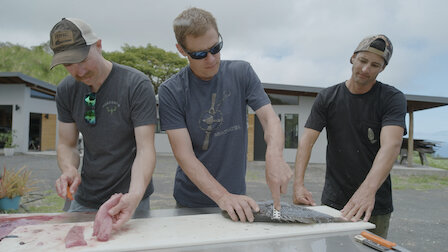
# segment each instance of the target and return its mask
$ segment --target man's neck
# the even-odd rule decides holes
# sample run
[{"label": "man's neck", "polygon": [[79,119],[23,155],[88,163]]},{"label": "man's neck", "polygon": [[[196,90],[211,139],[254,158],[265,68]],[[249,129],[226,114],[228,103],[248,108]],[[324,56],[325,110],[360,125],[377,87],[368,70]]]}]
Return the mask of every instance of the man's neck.
[{"label": "man's neck", "polygon": [[98,91],[109,75],[112,69],[113,64],[109,61],[105,59],[102,62],[98,75],[98,79],[97,82],[92,85],[89,85],[91,89],[91,91],[95,93],[98,92]]},{"label": "man's neck", "polygon": [[358,83],[351,78],[345,82],[345,84],[348,90],[353,94],[364,94],[370,91],[376,82],[376,80],[375,80],[371,83],[366,84],[362,84]]}]

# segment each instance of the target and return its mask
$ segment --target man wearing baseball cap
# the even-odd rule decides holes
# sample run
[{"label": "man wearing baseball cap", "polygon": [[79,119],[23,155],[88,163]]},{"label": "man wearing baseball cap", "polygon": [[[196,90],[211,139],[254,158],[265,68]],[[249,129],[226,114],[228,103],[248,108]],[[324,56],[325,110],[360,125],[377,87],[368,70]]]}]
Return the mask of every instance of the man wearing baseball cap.
[{"label": "man wearing baseball cap", "polygon": [[[74,197],[68,212],[76,212],[96,211],[107,201],[111,199],[114,204],[104,204],[112,207],[108,212],[114,221],[113,227],[117,228],[129,219],[136,210],[149,211],[149,195],[155,190],[150,182],[155,166],[154,136],[156,119],[156,105],[153,87],[148,77],[138,70],[106,60],[102,55],[102,42],[95,34],[87,23],[77,18],[64,18],[53,27],[50,33],[50,46],[54,53],[51,68],[61,63],[70,74],[58,84],[56,98],[58,113],[58,128],[59,140],[57,146],[58,165],[63,172],[56,182],[56,189],[59,196],[66,198],[68,189]],[[82,172],[78,172],[80,156],[76,148],[79,132],[83,134],[84,148],[84,155],[82,159]]]},{"label": "man wearing baseball cap", "polygon": [[293,199],[295,204],[316,205],[311,195],[304,185],[304,176],[310,157],[313,146],[324,127],[327,133],[326,174],[324,187],[321,199],[321,203],[340,210],[344,219],[355,221],[361,220],[373,222],[377,228],[371,231],[386,238],[388,230],[390,217],[393,210],[390,171],[399,153],[402,142],[402,137],[406,132],[405,118],[406,112],[406,100],[404,94],[392,86],[376,81],[377,75],[384,70],[392,55],[393,48],[389,39],[384,35],[375,35],[363,39],[349,60],[353,65],[350,79],[321,91],[316,98],[301,137],[296,157]]}]

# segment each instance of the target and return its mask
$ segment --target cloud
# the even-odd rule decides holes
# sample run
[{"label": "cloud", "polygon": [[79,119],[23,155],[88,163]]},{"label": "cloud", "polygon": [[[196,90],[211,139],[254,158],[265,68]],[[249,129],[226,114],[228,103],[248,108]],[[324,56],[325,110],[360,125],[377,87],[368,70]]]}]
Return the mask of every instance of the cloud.
[{"label": "cloud", "polygon": [[[63,17],[76,17],[86,20],[103,40],[103,49],[107,51],[119,50],[125,43],[135,46],[144,46],[148,43],[169,51],[176,52],[172,23],[174,19],[182,10],[193,6],[206,9],[216,17],[224,42],[222,54],[223,59],[239,59],[249,61],[263,82],[298,85],[326,87],[348,79],[351,73],[350,56],[362,38],[368,35],[384,33],[392,40],[394,51],[390,64],[379,76],[379,80],[397,87],[405,93],[448,97],[445,73],[448,66],[446,59],[448,52],[446,44],[448,37],[446,30],[448,1],[430,0],[379,0],[375,1],[363,0],[347,0],[343,1],[325,0],[284,0],[280,1],[264,0],[173,0],[157,1],[135,0],[129,1],[113,0],[79,1],[57,0],[43,0],[37,1],[16,0],[3,2],[0,11],[0,42],[8,41],[30,47],[48,41],[50,28]],[[422,128],[429,129],[442,126],[422,124]],[[441,113],[447,113],[448,109],[440,108]]]}]

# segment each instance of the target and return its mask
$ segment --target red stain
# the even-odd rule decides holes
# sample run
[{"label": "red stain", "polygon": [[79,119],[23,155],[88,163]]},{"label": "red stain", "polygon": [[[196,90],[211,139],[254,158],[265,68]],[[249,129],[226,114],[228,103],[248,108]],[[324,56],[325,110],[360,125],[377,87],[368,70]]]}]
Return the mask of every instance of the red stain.
[{"label": "red stain", "polygon": [[[16,227],[28,225],[34,225],[43,223],[44,221],[48,221],[56,218],[60,218],[62,216],[57,215],[53,216],[35,215],[37,216],[16,217],[0,216],[0,240],[4,237],[11,233]],[[24,233],[28,231],[28,229],[24,229]]]}]

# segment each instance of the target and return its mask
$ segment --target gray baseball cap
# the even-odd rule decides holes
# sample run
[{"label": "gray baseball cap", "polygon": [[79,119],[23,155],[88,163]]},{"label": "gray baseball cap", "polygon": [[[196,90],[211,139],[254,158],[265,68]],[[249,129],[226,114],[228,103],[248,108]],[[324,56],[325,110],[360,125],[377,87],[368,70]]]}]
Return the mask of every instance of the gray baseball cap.
[{"label": "gray baseball cap", "polygon": [[[363,39],[358,46],[354,52],[355,53],[363,51],[366,51],[374,53],[380,56],[385,60],[385,64],[387,65],[392,55],[393,49],[392,43],[391,42],[387,36],[381,34],[377,34],[379,35],[370,36]],[[378,43],[378,40],[382,40],[383,41],[379,41],[381,43]]]},{"label": "gray baseball cap", "polygon": [[59,64],[69,64],[78,63],[84,60],[87,56],[91,45],[97,42],[99,39],[93,32],[90,26],[82,20],[74,18],[64,18],[54,26],[50,33],[50,48],[53,50],[54,54],[50,68],[51,69]]}]

